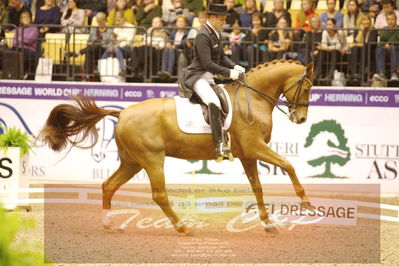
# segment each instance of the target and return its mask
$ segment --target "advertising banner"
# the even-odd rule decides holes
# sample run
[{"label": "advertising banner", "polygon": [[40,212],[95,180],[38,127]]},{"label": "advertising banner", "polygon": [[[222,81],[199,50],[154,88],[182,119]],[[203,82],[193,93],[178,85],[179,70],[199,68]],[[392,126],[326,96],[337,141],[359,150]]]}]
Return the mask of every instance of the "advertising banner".
[{"label": "advertising banner", "polygon": [[[112,210],[106,214],[112,222],[111,234],[107,234],[100,223],[101,205],[101,184],[84,184],[74,185],[52,184],[44,187],[44,248],[46,257],[55,263],[169,263],[173,264],[198,263],[247,263],[251,265],[258,263],[353,263],[380,263],[380,232],[379,185],[369,185],[353,184],[345,185],[329,184],[308,186],[313,194],[312,200],[313,211],[301,208],[299,198],[286,196],[292,189],[291,185],[268,184],[263,187],[266,195],[265,207],[278,234],[268,233],[266,224],[260,220],[258,205],[254,203],[254,196],[248,184],[198,185],[176,185],[168,191],[170,204],[182,228],[191,234],[178,233],[173,223],[152,199],[152,194],[149,186],[137,184],[124,186],[114,197]],[[330,195],[317,196],[318,191],[323,191],[330,189]],[[351,192],[360,189],[365,194],[358,196]],[[342,193],[347,187],[351,190]],[[80,243],[75,246],[68,243]],[[364,208],[365,204],[373,207]],[[219,188],[225,192],[218,192]]]},{"label": "advertising banner", "polygon": [[[301,125],[292,124],[287,117],[276,109],[273,113],[273,129],[270,147],[292,163],[302,183],[380,183],[383,192],[399,192],[399,90],[362,88],[354,89],[313,87],[307,122]],[[47,84],[23,82],[2,82],[0,84],[0,124],[7,128],[12,127],[20,128],[36,136],[40,131],[53,107],[61,103],[73,103],[68,100],[68,94],[82,93],[95,98],[97,105],[103,108],[122,109],[134,103],[153,98],[168,98],[177,95],[177,86],[173,84],[134,84],[114,85],[94,83],[51,83]],[[113,129],[118,120],[113,117],[107,117],[96,125],[100,137],[98,143],[91,149],[83,150],[74,148],[65,150],[58,154],[38,142],[30,158],[30,168],[31,180],[94,182],[101,182],[108,178],[119,165],[119,159],[114,138]],[[191,161],[167,158],[165,167],[166,183],[178,183],[213,184],[218,183],[247,184],[248,182],[238,158],[233,162]],[[291,183],[288,175],[279,168],[259,161],[258,166],[262,183]],[[131,183],[149,183],[147,175],[143,170],[131,179]]]},{"label": "advertising banner", "polygon": [[20,189],[25,189],[29,188],[28,172],[29,164],[29,160],[28,156],[20,157],[20,148],[10,147],[6,150],[0,150],[0,201],[6,209],[15,209],[17,205],[16,201],[20,200],[24,200],[28,198],[28,193],[18,193],[17,191]]}]

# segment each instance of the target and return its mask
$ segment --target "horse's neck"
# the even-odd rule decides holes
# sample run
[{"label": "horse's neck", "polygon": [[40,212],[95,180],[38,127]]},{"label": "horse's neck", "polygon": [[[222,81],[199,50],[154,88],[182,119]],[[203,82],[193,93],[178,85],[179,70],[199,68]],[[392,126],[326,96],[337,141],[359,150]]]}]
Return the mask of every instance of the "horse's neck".
[{"label": "horse's neck", "polygon": [[279,98],[282,92],[282,86],[288,77],[289,70],[284,70],[284,66],[280,66],[280,68],[264,69],[259,69],[255,70],[247,76],[247,83],[251,86],[275,98]]},{"label": "horse's neck", "polygon": [[[278,64],[252,70],[247,76],[247,83],[252,87],[270,96],[275,99],[279,98],[282,92],[282,89],[286,80],[296,74],[297,70],[293,64]],[[231,85],[226,87],[233,104],[238,101],[242,108],[246,108],[247,101],[250,101],[251,106],[261,106],[257,108],[262,108],[261,112],[265,113],[271,113],[276,104],[271,100],[267,100],[251,89],[246,89],[242,84],[236,93],[237,84]],[[235,99],[235,95],[238,95],[238,99]],[[233,106],[235,109],[237,106]]]},{"label": "horse's neck", "polygon": [[[240,108],[239,112],[245,111],[248,107],[257,112],[258,113],[262,113],[262,116],[265,117],[269,114],[271,114],[273,109],[275,105],[271,102],[262,97],[254,91],[248,88],[246,88],[241,84],[236,83],[225,86],[225,88],[229,95],[232,104],[234,109]],[[278,98],[278,94],[276,89],[276,92],[262,91],[274,98]],[[250,84],[248,84],[256,89],[261,90]]]}]

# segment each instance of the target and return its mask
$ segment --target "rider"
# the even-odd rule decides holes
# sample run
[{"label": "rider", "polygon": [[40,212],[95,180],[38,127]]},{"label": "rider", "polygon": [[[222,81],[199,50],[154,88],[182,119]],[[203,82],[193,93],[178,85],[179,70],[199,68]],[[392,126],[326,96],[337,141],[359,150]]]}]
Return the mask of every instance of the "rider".
[{"label": "rider", "polygon": [[222,0],[215,0],[208,5],[207,16],[207,21],[203,27],[199,30],[195,38],[194,45],[194,54],[192,63],[188,67],[184,69],[181,77],[182,79],[180,83],[184,85],[182,88],[185,96],[191,100],[194,92],[201,98],[202,102],[208,106],[210,124],[216,148],[216,152],[217,158],[229,158],[231,152],[224,139],[224,133],[222,128],[221,113],[221,104],[215,92],[212,87],[215,83],[213,77],[217,74],[229,77],[233,80],[238,80],[239,74],[245,72],[244,68],[232,62],[224,53],[221,32],[219,31],[226,22],[227,11],[227,7]]}]

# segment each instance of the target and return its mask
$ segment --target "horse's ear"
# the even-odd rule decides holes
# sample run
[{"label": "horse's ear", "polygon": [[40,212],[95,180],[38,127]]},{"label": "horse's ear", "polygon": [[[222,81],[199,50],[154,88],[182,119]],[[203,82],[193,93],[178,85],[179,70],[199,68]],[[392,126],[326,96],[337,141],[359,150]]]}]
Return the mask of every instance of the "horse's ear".
[{"label": "horse's ear", "polygon": [[313,74],[314,63],[312,62],[310,63],[306,66],[306,75],[308,76],[312,74]]}]

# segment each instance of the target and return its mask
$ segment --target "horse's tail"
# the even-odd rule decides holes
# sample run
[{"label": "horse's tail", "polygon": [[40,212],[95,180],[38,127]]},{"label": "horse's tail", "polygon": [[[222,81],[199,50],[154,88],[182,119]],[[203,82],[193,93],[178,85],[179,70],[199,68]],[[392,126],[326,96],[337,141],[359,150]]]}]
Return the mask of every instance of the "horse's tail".
[{"label": "horse's tail", "polygon": [[[95,126],[97,122],[98,122],[106,116],[109,115],[119,118],[120,110],[108,110],[99,108],[91,98],[81,95],[69,96],[76,101],[77,105],[65,104],[61,104],[54,107],[49,116],[44,127],[40,132],[39,139],[49,146],[52,150],[57,151],[64,149],[67,145],[69,143],[76,147],[83,148],[91,148],[98,142],[98,133]],[[82,146],[81,144],[87,140],[89,136],[92,136],[92,144],[88,146]]]}]

